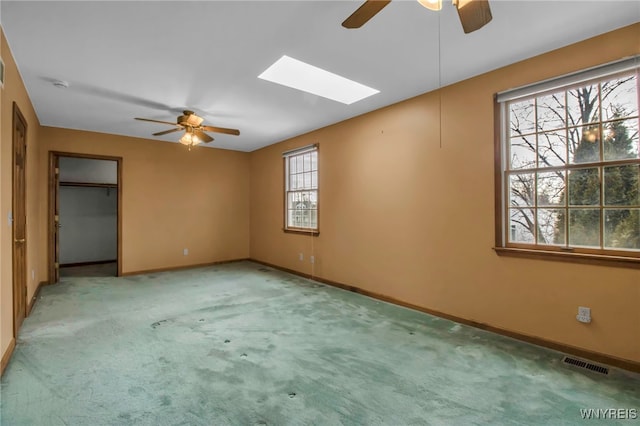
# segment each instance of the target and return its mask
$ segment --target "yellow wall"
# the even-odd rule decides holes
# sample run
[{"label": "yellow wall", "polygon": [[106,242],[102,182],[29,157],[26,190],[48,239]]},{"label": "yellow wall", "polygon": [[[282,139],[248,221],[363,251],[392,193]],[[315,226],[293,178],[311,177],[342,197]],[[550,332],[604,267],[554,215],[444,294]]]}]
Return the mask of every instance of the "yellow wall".
[{"label": "yellow wall", "polygon": [[1,46],[0,53],[5,64],[5,85],[1,93],[0,108],[1,123],[0,130],[0,257],[0,341],[1,355],[5,352],[13,336],[12,237],[12,228],[7,221],[12,208],[12,138],[13,104],[15,101],[27,122],[27,162],[26,166],[27,222],[27,300],[31,299],[39,281],[47,280],[46,270],[39,267],[38,248],[43,235],[39,226],[39,215],[41,200],[37,185],[40,174],[38,167],[40,125],[21,78],[3,32],[0,30]]},{"label": "yellow wall", "polygon": [[[41,152],[39,168],[47,171],[48,151],[57,151],[122,157],[122,218],[122,273],[127,273],[200,264],[249,257],[249,154],[235,151],[197,147],[189,151],[183,145],[150,140],[58,128],[42,127],[40,140]],[[44,171],[40,176],[39,188],[44,198],[47,188],[47,175]],[[40,253],[42,266],[46,266],[46,246]],[[46,228],[46,204],[42,213],[42,223]],[[183,248],[189,248],[188,256],[183,255]]]},{"label": "yellow wall", "polygon": [[[494,135],[493,96],[497,92],[640,53],[640,23],[441,89],[434,92],[252,152],[251,157],[251,258],[388,296],[408,303],[500,328],[640,363],[640,270],[496,256],[494,252]],[[319,142],[319,168],[320,236],[313,237],[283,233],[283,175],[281,154],[284,150]],[[576,322],[577,306],[591,306],[593,322],[587,325]],[[297,260],[300,251],[306,256],[303,262]],[[315,255],[316,264],[310,265],[309,256]],[[442,103],[442,129],[440,125],[440,98]]]}]

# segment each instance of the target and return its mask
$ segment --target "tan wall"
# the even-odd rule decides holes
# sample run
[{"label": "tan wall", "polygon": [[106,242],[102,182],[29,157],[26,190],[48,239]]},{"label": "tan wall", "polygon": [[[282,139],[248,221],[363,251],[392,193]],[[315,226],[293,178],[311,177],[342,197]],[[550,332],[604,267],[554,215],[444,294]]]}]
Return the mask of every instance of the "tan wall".
[{"label": "tan wall", "polygon": [[[39,186],[42,196],[46,198],[48,151],[55,151],[123,157],[122,186],[123,191],[122,208],[122,273],[184,266],[249,257],[249,153],[199,147],[189,151],[183,145],[157,141],[66,129],[42,127],[40,169],[44,171],[40,177]],[[46,248],[43,241],[43,249],[40,254],[42,267],[46,267]],[[46,228],[46,206],[44,206],[42,225]],[[189,256],[183,256],[183,248],[189,248]]]},{"label": "tan wall", "polygon": [[0,53],[5,64],[5,84],[0,96],[1,117],[0,136],[0,267],[0,351],[4,354],[13,336],[12,239],[12,228],[7,221],[12,208],[12,137],[13,105],[15,101],[27,122],[27,162],[26,166],[27,222],[27,300],[31,299],[39,282],[46,280],[46,271],[38,266],[38,247],[42,236],[39,224],[39,215],[41,200],[37,185],[40,174],[38,168],[39,152],[38,148],[40,125],[21,78],[3,32],[2,31]]},{"label": "tan wall", "polygon": [[[492,72],[433,92],[251,153],[251,257],[259,260],[388,296],[405,302],[496,327],[640,363],[640,270],[496,256],[493,250],[494,237],[493,95],[497,92],[640,53],[640,24],[635,25]],[[283,175],[281,153],[287,149],[319,142],[320,192],[320,236],[312,237],[283,233]],[[575,321],[578,305],[592,307],[593,323],[586,325]],[[441,147],[439,131],[439,94],[442,102]],[[312,253],[317,260],[314,266],[307,261]],[[298,261],[299,252],[305,253],[305,262]]]}]

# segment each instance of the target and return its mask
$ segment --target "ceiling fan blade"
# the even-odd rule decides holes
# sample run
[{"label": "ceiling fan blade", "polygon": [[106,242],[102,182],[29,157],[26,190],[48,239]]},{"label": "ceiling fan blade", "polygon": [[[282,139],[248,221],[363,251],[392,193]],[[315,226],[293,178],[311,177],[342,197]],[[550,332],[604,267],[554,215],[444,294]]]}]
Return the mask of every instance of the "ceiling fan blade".
[{"label": "ceiling fan blade", "polygon": [[203,118],[193,114],[187,116],[187,123],[192,126],[195,127],[199,126],[204,120]]},{"label": "ceiling fan blade", "polygon": [[367,22],[388,4],[392,0],[368,0],[363,4],[351,15],[342,23],[342,26],[349,29],[359,28]]},{"label": "ceiling fan blade", "polygon": [[176,127],[176,128],[168,130],[155,133],[153,133],[153,136],[159,136],[174,132],[181,130],[182,130],[180,127]]},{"label": "ceiling fan blade", "polygon": [[488,0],[455,0],[454,3],[458,12],[463,29],[465,33],[470,33],[479,29],[492,20],[492,16]]},{"label": "ceiling fan blade", "polygon": [[177,124],[174,122],[170,122],[157,120],[142,118],[134,118],[137,120],[151,122],[170,125],[174,126]]},{"label": "ceiling fan blade", "polygon": [[240,131],[236,129],[225,128],[210,126],[201,126],[201,129],[207,131],[226,134],[235,135],[239,135]]},{"label": "ceiling fan blade", "polygon": [[207,143],[213,141],[214,139],[205,133],[200,130],[193,130],[193,134],[199,138],[202,142]]}]

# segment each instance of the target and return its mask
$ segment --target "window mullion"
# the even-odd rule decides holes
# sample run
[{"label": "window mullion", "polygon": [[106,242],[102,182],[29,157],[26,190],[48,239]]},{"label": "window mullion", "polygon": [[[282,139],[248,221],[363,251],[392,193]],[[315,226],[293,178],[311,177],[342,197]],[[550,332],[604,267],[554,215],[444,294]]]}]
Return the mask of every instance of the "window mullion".
[{"label": "window mullion", "polygon": [[[565,169],[564,178],[564,185],[565,189],[564,196],[564,207],[563,205],[564,213],[564,247],[569,248],[569,198],[569,169],[567,168],[569,165],[570,151],[569,128],[569,108],[565,106],[565,123],[564,134],[566,143],[565,144],[565,158],[564,171]],[[565,102],[568,103],[569,94],[565,90]]]}]

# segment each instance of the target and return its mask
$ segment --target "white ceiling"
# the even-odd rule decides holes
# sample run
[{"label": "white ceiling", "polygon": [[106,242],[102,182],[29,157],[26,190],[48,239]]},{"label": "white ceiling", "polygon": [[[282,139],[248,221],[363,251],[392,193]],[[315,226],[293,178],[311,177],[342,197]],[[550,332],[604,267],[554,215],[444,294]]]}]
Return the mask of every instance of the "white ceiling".
[{"label": "white ceiling", "polygon": [[[211,134],[217,139],[208,146],[245,151],[250,151],[414,96],[526,58],[640,21],[640,1],[617,1],[490,1],[494,20],[478,31],[464,35],[454,7],[446,0],[442,12],[431,12],[414,1],[395,0],[359,30],[346,30],[340,24],[360,5],[361,1],[129,1],[125,2],[107,1],[5,1],[0,2],[0,20],[41,124],[44,125],[147,138],[153,133],[170,127],[132,120],[134,116],[173,121],[183,108],[192,109],[205,118],[205,124],[241,129],[241,136]],[[258,75],[284,54],[376,88],[380,93],[350,106],[257,79]],[[58,79],[69,82],[69,89],[55,88],[51,82]],[[180,133],[173,133],[156,139],[176,142]]]}]

